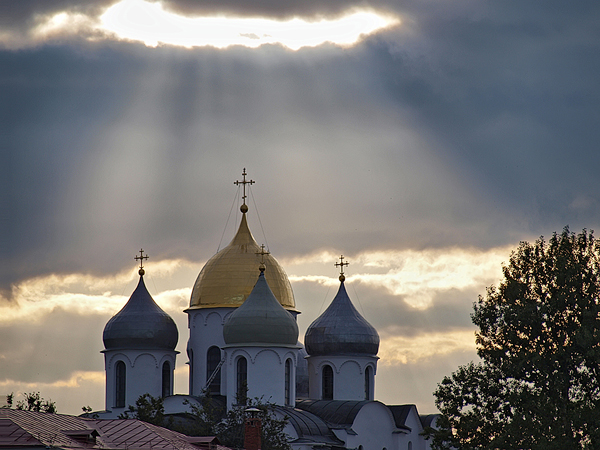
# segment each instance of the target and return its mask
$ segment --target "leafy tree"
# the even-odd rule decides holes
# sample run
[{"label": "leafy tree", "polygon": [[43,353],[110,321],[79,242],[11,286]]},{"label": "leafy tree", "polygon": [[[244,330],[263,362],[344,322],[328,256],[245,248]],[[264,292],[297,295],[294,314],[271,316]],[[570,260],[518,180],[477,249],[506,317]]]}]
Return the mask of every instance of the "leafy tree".
[{"label": "leafy tree", "polygon": [[[24,410],[40,412],[53,413],[57,413],[56,407],[56,403],[49,400],[45,400],[41,397],[39,392],[34,392],[30,393],[23,393],[24,400],[17,401],[16,406],[16,410]],[[14,400],[14,394],[10,393],[7,397],[7,403],[9,408],[11,408],[13,404]]]},{"label": "leafy tree", "polygon": [[204,391],[200,399],[200,404],[191,403],[186,400],[184,403],[190,406],[192,419],[185,426],[181,431],[185,434],[196,436],[215,436],[217,433],[217,426],[225,416],[225,405],[218,402],[211,396],[210,391]]},{"label": "leafy tree", "polygon": [[498,288],[489,286],[485,298],[480,296],[471,316],[473,323],[479,327],[476,337],[477,352],[482,362],[461,367],[449,377],[445,377],[435,392],[436,403],[442,414],[438,422],[439,430],[429,430],[434,448],[485,449],[583,449],[600,448],[600,319],[600,242],[586,229],[576,235],[566,227],[561,234],[554,233],[548,242],[542,237],[533,244],[524,241],[511,255],[509,265],[503,265],[504,278]]},{"label": "leafy tree", "polygon": [[162,397],[153,397],[148,393],[141,395],[136,401],[136,406],[129,405],[129,409],[118,416],[121,419],[136,418],[145,422],[159,426],[165,426],[164,407]]}]

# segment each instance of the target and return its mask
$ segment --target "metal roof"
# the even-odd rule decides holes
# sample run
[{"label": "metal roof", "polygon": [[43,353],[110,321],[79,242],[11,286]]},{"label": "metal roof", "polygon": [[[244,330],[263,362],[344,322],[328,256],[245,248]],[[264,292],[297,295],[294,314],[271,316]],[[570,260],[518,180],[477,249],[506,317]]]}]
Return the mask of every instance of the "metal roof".
[{"label": "metal roof", "polygon": [[430,427],[435,427],[436,425],[436,421],[440,416],[440,414],[430,414],[426,415],[422,415],[418,417],[420,418],[423,428]]},{"label": "metal roof", "polygon": [[356,309],[349,298],[343,280],[335,297],[329,306],[309,327],[306,332],[304,341],[308,354],[312,356],[321,355],[356,354],[377,355],[380,339],[376,330]]},{"label": "metal roof", "polygon": [[244,212],[237,232],[230,244],[211,257],[202,269],[195,282],[192,291],[189,310],[202,308],[223,307],[237,307],[243,304],[252,291],[262,258],[268,269],[266,276],[268,282],[275,296],[281,305],[288,310],[295,311],[295,301],[289,279],[283,268],[270,253],[261,254],[261,247],[257,244],[248,227],[246,215]]},{"label": "metal roof", "polygon": [[[70,449],[88,449],[171,450],[198,450],[204,444],[182,434],[135,419],[90,419],[66,415],[17,410],[2,408],[0,412],[0,448],[29,447],[49,446],[57,448]],[[217,446],[218,449],[225,450],[227,447]]]},{"label": "metal roof", "polygon": [[118,313],[111,318],[104,328],[103,337],[104,344],[106,349],[138,348],[161,349],[174,350],[178,340],[178,330],[172,318],[157,305],[147,290],[141,275],[139,283],[126,304]]},{"label": "metal roof", "polygon": [[360,401],[326,400],[300,400],[296,402],[296,407],[309,412],[317,416],[330,425],[335,426],[351,426],[357,414],[364,405],[371,402],[366,400]]},{"label": "metal roof", "polygon": [[416,414],[416,406],[411,404],[406,405],[387,405],[387,407],[391,412],[395,422],[396,427],[411,430],[406,424],[406,420],[411,410],[414,409]]},{"label": "metal roof", "polygon": [[264,272],[262,270],[252,291],[244,303],[235,310],[224,325],[223,334],[226,345],[244,345],[261,344],[285,346],[296,346],[298,341],[298,326],[292,314],[288,311],[277,301],[266,280]]},{"label": "metal roof", "polygon": [[312,442],[338,446],[344,444],[333,433],[326,423],[319,417],[309,412],[297,408],[280,406],[275,406],[274,409],[280,414],[287,417],[288,421],[294,428],[298,436],[297,442]]}]

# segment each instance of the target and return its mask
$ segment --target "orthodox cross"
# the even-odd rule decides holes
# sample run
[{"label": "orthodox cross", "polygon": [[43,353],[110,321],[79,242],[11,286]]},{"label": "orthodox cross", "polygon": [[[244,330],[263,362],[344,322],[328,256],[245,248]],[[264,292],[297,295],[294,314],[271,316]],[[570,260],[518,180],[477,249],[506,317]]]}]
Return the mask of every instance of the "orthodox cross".
[{"label": "orthodox cross", "polygon": [[265,245],[263,244],[261,245],[261,249],[260,251],[255,253],[257,255],[261,255],[261,261],[259,269],[260,267],[261,272],[264,271],[265,266],[264,261],[264,255],[266,255],[270,254],[270,252],[265,250]]},{"label": "orthodox cross", "polygon": [[142,248],[140,251],[140,256],[136,256],[133,258],[137,261],[138,259],[140,262],[139,274],[143,276],[145,272],[143,268],[143,261],[144,259],[148,259],[150,257],[146,254],[144,257],[144,252]]},{"label": "orthodox cross", "polygon": [[243,198],[243,203],[245,206],[246,192],[246,184],[252,185],[256,182],[253,180],[246,181],[246,177],[247,173],[245,167],[242,174],[243,176],[243,181],[238,181],[240,180],[235,181],[234,184],[239,186],[239,184],[243,184],[243,193],[242,200]]},{"label": "orthodox cross", "polygon": [[339,259],[341,259],[340,260],[339,264],[338,262],[335,263],[335,267],[340,267],[341,269],[340,275],[339,278],[340,281],[344,281],[345,279],[344,270],[344,266],[348,266],[349,264],[349,262],[344,262],[344,258],[342,254]]}]

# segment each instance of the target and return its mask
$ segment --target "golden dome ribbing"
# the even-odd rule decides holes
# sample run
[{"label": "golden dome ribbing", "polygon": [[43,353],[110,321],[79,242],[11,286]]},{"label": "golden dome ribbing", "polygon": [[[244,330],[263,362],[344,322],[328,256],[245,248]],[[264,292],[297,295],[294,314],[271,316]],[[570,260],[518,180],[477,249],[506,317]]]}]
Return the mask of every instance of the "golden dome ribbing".
[{"label": "golden dome ribbing", "polygon": [[295,310],[295,301],[289,280],[284,270],[276,260],[268,253],[261,252],[261,247],[257,244],[248,227],[245,213],[243,213],[239,228],[235,236],[229,245],[218,252],[205,264],[196,281],[193,288],[190,303],[190,309],[221,307],[238,307],[244,302],[253,289],[262,259],[267,267],[266,276],[267,281],[279,303],[288,310]]}]

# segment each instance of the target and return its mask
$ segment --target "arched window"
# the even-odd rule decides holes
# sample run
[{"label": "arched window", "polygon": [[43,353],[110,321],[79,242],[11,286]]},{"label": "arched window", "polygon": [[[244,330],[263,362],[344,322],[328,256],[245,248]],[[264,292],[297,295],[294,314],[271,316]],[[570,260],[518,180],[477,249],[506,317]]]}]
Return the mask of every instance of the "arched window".
[{"label": "arched window", "polygon": [[[219,364],[221,359],[221,352],[220,348],[216,346],[213,346],[208,349],[206,366],[207,370],[206,376],[207,382],[215,371]],[[211,382],[208,389],[211,394],[220,394],[221,384],[221,369],[219,368],[218,372],[214,376]]]},{"label": "arched window", "polygon": [[187,351],[189,362],[188,360],[189,368],[189,392],[190,396],[194,395],[193,387],[194,383],[194,368],[193,351],[189,346],[189,341]]},{"label": "arched window", "polygon": [[291,399],[292,391],[291,381],[292,377],[291,375],[292,369],[292,363],[290,359],[287,359],[285,365],[285,402],[286,406],[292,405],[292,397]]},{"label": "arched window", "polygon": [[237,404],[242,405],[246,405],[247,395],[247,360],[243,357],[239,357],[236,364],[236,396]]},{"label": "arched window", "polygon": [[332,368],[328,365],[324,365],[322,372],[322,400],[333,400],[333,384],[334,382],[333,377],[334,377]]},{"label": "arched window", "polygon": [[412,441],[409,441],[408,444],[407,448],[408,450],[412,450],[413,446],[412,445]]},{"label": "arched window", "polygon": [[162,397],[164,398],[171,395],[171,368],[169,362],[165,360],[162,367]]},{"label": "arched window", "polygon": [[118,361],[115,366],[115,408],[125,408],[126,390],[126,367],[124,361]]},{"label": "arched window", "polygon": [[371,378],[372,380],[372,367],[368,366],[365,371],[365,400],[369,400],[373,398],[372,393]]}]

